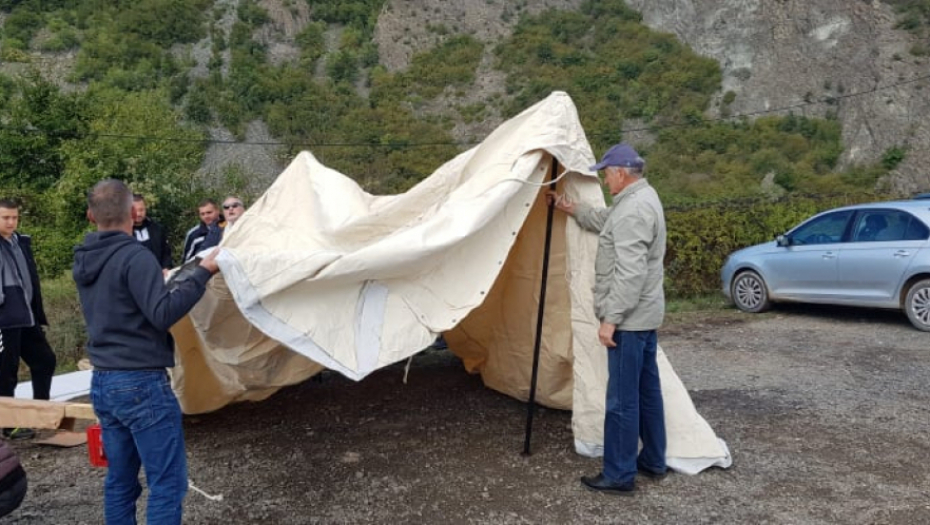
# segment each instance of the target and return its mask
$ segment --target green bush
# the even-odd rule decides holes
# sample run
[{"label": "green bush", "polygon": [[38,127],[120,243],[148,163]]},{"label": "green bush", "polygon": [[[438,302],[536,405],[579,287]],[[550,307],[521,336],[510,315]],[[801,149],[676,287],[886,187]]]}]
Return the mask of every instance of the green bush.
[{"label": "green bush", "polygon": [[718,90],[721,78],[719,66],[715,61],[701,57],[687,49],[671,35],[652,31],[640,23],[640,16],[620,1],[600,2],[586,1],[579,12],[547,11],[535,16],[522,18],[517,24],[511,37],[496,48],[497,66],[507,74],[507,90],[514,95],[512,103],[504,108],[506,115],[515,114],[548,95],[554,90],[564,90],[572,96],[592,146],[599,151],[618,141],[620,126],[625,118],[638,118],[657,123],[676,123],[702,113],[708,106],[711,95]]},{"label": "green bush", "polygon": [[301,52],[301,58],[308,66],[312,66],[321,57],[326,53],[326,45],[324,35],[326,28],[325,24],[321,22],[312,22],[307,24],[295,38],[295,41],[299,47]]},{"label": "green bush", "polygon": [[5,21],[3,27],[4,33],[7,38],[13,39],[23,43],[27,47],[37,31],[45,25],[42,15],[29,9],[17,9],[10,14]]},{"label": "green bush", "polygon": [[884,168],[890,171],[895,169],[906,157],[906,150],[903,148],[895,146],[887,149],[882,156],[881,163]]},{"label": "green bush", "polygon": [[252,26],[259,26],[269,21],[270,19],[266,9],[258,5],[257,0],[244,0],[239,3],[238,12],[238,19]]},{"label": "green bush", "polygon": [[898,21],[895,27],[901,29],[909,31],[914,34],[921,37],[926,38],[930,29],[930,0],[883,0],[887,3],[893,6],[898,13]]}]

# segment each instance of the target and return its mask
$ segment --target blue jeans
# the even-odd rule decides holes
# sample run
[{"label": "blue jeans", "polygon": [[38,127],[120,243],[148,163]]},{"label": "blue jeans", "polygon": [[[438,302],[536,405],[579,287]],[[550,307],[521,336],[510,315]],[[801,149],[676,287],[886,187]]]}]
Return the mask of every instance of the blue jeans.
[{"label": "blue jeans", "polygon": [[136,524],[136,501],[143,490],[139,481],[139,468],[143,465],[149,490],[147,509],[147,521],[149,525],[180,524],[182,520],[182,504],[188,488],[187,469],[181,411],[165,370],[109,371],[94,370],[92,380],[91,397],[95,412],[101,424],[104,450],[109,464],[105,482],[104,499],[105,520],[108,525]]},{"label": "blue jeans", "polygon": [[[607,388],[604,442],[603,475],[608,480],[621,483],[634,481],[638,466],[656,473],[665,473],[666,437],[664,419],[664,412],[657,361],[657,340],[656,331],[618,331],[613,336],[615,347],[607,349],[609,378]],[[638,444],[641,437],[643,446],[640,453]]]}]

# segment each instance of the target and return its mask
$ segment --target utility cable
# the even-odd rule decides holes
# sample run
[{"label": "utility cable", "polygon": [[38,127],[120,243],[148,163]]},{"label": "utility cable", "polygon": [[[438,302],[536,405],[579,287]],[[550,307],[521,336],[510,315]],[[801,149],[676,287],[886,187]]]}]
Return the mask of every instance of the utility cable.
[{"label": "utility cable", "polygon": [[[298,147],[310,149],[321,148],[354,147],[405,149],[420,147],[452,146],[457,147],[478,145],[482,142],[437,141],[433,142],[388,142],[384,143],[366,142],[317,142],[313,143],[282,141],[240,141],[225,139],[198,139],[110,133],[91,133],[79,135],[72,131],[62,132],[32,128],[19,128],[0,123],[0,131],[18,132],[24,134],[33,133],[65,139],[72,138],[84,139],[93,138],[155,142],[196,143],[210,145],[214,144],[223,145],[273,147],[277,146]],[[879,85],[867,90],[843,94],[819,100],[800,103],[703,120],[696,123],[669,123],[619,130],[620,134],[634,132],[653,131],[727,121],[794,110],[817,105],[832,104],[838,101],[867,95],[930,79],[930,75],[923,75],[883,86]]]}]

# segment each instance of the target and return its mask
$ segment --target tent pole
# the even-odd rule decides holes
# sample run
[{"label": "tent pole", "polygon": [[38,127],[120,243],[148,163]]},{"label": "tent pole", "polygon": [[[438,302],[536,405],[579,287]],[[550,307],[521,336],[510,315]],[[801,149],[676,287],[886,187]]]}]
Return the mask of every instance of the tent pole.
[{"label": "tent pole", "polygon": [[[548,208],[545,240],[542,269],[541,286],[540,290],[536,332],[530,389],[527,407],[527,415],[524,448],[522,454],[526,456],[531,454],[530,448],[533,418],[535,411],[535,400],[537,385],[545,304],[548,275],[550,250],[554,216],[554,204],[549,204]],[[558,161],[553,155],[550,174],[550,183],[556,180]]]}]

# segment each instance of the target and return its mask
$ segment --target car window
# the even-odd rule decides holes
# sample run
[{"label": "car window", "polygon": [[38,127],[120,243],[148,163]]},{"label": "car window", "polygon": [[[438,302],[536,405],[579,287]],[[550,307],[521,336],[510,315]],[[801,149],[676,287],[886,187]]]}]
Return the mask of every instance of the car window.
[{"label": "car window", "polygon": [[851,209],[829,213],[812,219],[795,229],[790,235],[792,244],[799,245],[824,244],[841,242],[848,223],[853,213]]},{"label": "car window", "polygon": [[930,233],[925,225],[915,217],[905,211],[895,210],[870,210],[863,210],[858,214],[853,232],[853,242],[881,242],[926,239]]},{"label": "car window", "polygon": [[927,240],[930,236],[930,228],[917,218],[912,215],[904,234],[904,240]]}]

